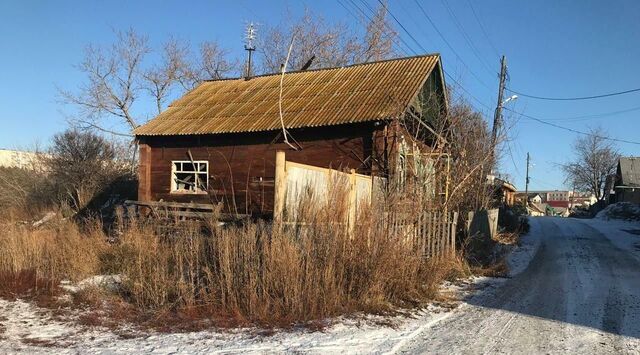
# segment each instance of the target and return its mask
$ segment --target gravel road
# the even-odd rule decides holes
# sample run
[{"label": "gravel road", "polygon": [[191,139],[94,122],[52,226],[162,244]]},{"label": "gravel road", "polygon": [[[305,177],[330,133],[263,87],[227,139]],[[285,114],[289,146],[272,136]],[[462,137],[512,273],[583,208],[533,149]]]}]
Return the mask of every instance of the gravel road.
[{"label": "gravel road", "polygon": [[[400,353],[483,354],[508,353],[534,354],[543,353],[579,353],[583,354],[640,353],[640,262],[634,249],[623,249],[616,245],[591,222],[565,218],[539,217],[531,219],[533,234],[540,239],[539,247],[527,268],[494,289],[483,292],[469,299],[449,317],[426,330],[406,344]],[[624,238],[640,238],[627,233]],[[626,233],[617,230],[603,233]]]}]

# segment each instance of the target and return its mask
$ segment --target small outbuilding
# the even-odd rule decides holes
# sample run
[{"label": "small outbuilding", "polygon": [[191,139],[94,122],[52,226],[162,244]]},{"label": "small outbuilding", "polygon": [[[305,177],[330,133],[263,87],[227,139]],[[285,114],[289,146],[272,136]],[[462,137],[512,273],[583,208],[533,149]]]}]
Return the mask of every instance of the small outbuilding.
[{"label": "small outbuilding", "polygon": [[615,202],[623,202],[640,203],[640,157],[621,157],[618,163],[613,190],[614,190]]},{"label": "small outbuilding", "polygon": [[447,106],[447,99],[440,55],[433,54],[325,69],[300,71],[243,78],[206,81],[174,102],[161,114],[134,131],[140,147],[138,201],[190,202],[204,204],[222,204],[227,212],[267,216],[273,211],[276,150],[286,150],[287,160],[326,168],[351,169],[360,174],[387,176],[394,166],[403,147],[410,147],[411,151],[441,152],[445,139],[441,134]]}]

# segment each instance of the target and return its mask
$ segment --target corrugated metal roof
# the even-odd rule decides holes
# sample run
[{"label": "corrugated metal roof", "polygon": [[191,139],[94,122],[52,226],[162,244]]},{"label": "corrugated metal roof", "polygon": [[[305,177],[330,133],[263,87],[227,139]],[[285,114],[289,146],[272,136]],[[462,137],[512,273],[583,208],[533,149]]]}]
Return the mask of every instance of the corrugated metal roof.
[{"label": "corrugated metal roof", "polygon": [[620,173],[621,184],[625,186],[640,186],[640,157],[621,157],[619,161]]},{"label": "corrugated metal roof", "polygon": [[[290,128],[312,127],[380,120],[396,117],[406,108],[439,62],[439,55],[435,54],[354,65],[345,67],[285,73],[282,102],[284,126]],[[211,81],[206,81],[171,104],[167,110],[134,131],[137,136],[211,134],[276,130],[281,129],[278,103],[281,74],[252,77],[248,81],[243,78]]]}]

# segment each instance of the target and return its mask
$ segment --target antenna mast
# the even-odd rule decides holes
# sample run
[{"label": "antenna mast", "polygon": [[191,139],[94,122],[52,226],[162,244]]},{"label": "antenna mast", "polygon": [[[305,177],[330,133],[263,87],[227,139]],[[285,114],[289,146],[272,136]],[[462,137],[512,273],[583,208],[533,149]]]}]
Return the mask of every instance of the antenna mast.
[{"label": "antenna mast", "polygon": [[254,42],[256,38],[256,30],[253,22],[249,22],[247,26],[245,33],[245,43],[244,47],[248,54],[247,62],[246,66],[245,77],[248,78],[252,75],[252,53],[256,48]]}]

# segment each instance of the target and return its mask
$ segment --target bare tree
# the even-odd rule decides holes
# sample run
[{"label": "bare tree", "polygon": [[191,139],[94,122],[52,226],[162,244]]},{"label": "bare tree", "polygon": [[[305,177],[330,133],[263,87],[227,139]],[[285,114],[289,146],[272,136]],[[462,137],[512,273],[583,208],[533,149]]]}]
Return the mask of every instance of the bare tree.
[{"label": "bare tree", "polygon": [[393,47],[394,42],[398,36],[397,31],[392,27],[387,18],[388,12],[386,4],[379,7],[371,20],[367,25],[366,33],[360,50],[361,54],[355,59],[358,62],[364,62],[377,61],[387,59],[395,54]]},{"label": "bare tree", "polygon": [[452,188],[450,205],[459,210],[478,210],[489,206],[491,195],[486,182],[486,172],[491,170],[495,163],[493,158],[490,131],[486,122],[480,113],[473,110],[471,106],[464,102],[451,105],[448,116],[450,128],[448,139],[450,143],[449,151],[455,162],[452,166],[451,177],[451,184]]},{"label": "bare tree", "polygon": [[229,51],[223,48],[216,42],[209,41],[207,42],[203,42],[200,47],[201,61],[201,77],[203,80],[210,79],[221,79],[229,76],[236,72],[239,66],[238,60],[232,61],[228,59]]},{"label": "bare tree", "polygon": [[158,114],[161,113],[164,104],[174,84],[181,79],[185,72],[190,72],[189,68],[185,70],[185,66],[188,66],[187,57],[189,53],[188,45],[180,42],[172,38],[164,45],[161,62],[153,66],[142,73],[144,81],[144,87],[154,99],[156,104]]},{"label": "bare tree", "polygon": [[138,35],[132,29],[125,32],[118,32],[116,42],[109,51],[92,46],[88,46],[85,52],[85,58],[77,67],[82,73],[86,74],[88,82],[79,87],[78,93],[61,90],[60,93],[64,102],[73,104],[79,107],[81,111],[81,118],[77,118],[77,122],[82,126],[86,126],[94,128],[102,128],[100,121],[106,114],[122,119],[132,129],[137,128],[138,122],[131,112],[131,107],[137,97],[139,89],[138,75],[143,60],[150,50],[148,46],[146,37]]},{"label": "bare tree", "polygon": [[130,135],[130,133],[118,132],[108,128],[107,119],[113,117],[133,131],[147,117],[148,113],[132,110],[132,106],[140,99],[152,100],[158,114],[163,110],[168,100],[173,94],[192,89],[204,80],[212,78],[220,79],[234,70],[234,63],[227,59],[228,52],[214,42],[204,42],[200,48],[200,56],[193,55],[188,42],[170,38],[162,47],[158,61],[150,63],[148,54],[152,53],[147,37],[136,33],[132,28],[124,32],[116,32],[116,42],[109,48],[105,49],[90,45],[85,49],[85,57],[77,67],[86,77],[86,82],[75,91],[59,90],[63,102],[76,106],[80,111],[70,120],[73,126],[85,129],[95,129],[105,132],[122,135]]},{"label": "bare tree", "polygon": [[608,134],[601,128],[590,129],[589,134],[583,137],[579,137],[574,141],[573,148],[575,156],[574,160],[562,166],[566,177],[566,180],[578,189],[588,191],[594,194],[598,200],[604,199],[604,187],[607,176],[616,173],[617,163],[620,155],[612,142],[606,138]]},{"label": "bare tree", "polygon": [[292,38],[295,39],[289,61],[289,65],[292,70],[300,70],[309,59],[314,58],[311,68],[335,67],[390,58],[393,54],[393,42],[397,36],[397,32],[391,27],[386,18],[387,12],[386,7],[381,6],[364,30],[364,35],[360,38],[352,33],[347,25],[340,23],[328,23],[322,16],[318,15],[307,9],[300,19],[276,26],[267,27],[264,35],[258,38],[258,52],[260,56],[263,72],[268,73],[278,72],[287,55]]}]

